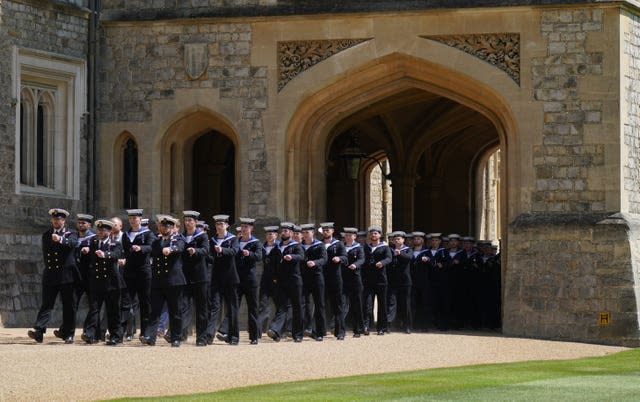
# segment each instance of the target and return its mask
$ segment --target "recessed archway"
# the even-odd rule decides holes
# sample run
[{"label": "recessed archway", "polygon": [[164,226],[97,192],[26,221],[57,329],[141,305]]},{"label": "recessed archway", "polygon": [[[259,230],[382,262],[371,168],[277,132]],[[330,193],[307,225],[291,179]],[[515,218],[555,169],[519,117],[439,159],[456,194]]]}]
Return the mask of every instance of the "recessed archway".
[{"label": "recessed archway", "polygon": [[[513,118],[506,103],[494,90],[468,76],[416,57],[402,54],[390,54],[343,75],[333,83],[303,101],[295,113],[287,130],[287,142],[290,158],[287,165],[288,177],[298,191],[286,191],[286,215],[306,220],[328,219],[328,198],[317,195],[345,191],[358,192],[358,187],[349,190],[349,184],[331,180],[330,171],[340,165],[337,151],[345,140],[344,135],[355,127],[366,135],[367,153],[384,150],[390,161],[394,190],[394,226],[403,229],[413,229],[417,217],[415,203],[422,202],[419,197],[418,180],[430,174],[436,183],[444,170],[454,168],[458,170],[456,176],[465,182],[469,188],[461,198],[461,205],[466,211],[460,223],[441,229],[466,232],[472,229],[470,191],[476,151],[487,144],[498,145],[508,166],[509,147],[517,135]],[[424,115],[425,110],[433,116],[440,116],[438,125],[427,117],[415,131],[416,135],[410,142],[397,133],[407,130],[398,126],[398,119],[390,119],[379,111],[407,108],[417,116]],[[464,163],[456,163],[454,148],[465,148]],[[508,169],[504,169],[501,184],[506,189]],[[499,214],[506,216],[508,202],[503,202]],[[435,172],[425,171],[424,166],[436,167]],[[368,222],[354,222],[362,226]],[[432,206],[431,210],[437,210],[439,206]],[[384,126],[384,131],[375,127]]]},{"label": "recessed archway", "polygon": [[[215,213],[226,213],[233,215],[237,209],[239,181],[237,152],[238,146],[236,130],[226,118],[211,111],[199,109],[182,112],[169,126],[160,144],[162,164],[162,195],[161,210],[178,214],[183,210],[201,208],[202,217],[207,220]],[[206,199],[214,193],[219,195],[214,199]],[[220,174],[225,174],[223,181]]]}]

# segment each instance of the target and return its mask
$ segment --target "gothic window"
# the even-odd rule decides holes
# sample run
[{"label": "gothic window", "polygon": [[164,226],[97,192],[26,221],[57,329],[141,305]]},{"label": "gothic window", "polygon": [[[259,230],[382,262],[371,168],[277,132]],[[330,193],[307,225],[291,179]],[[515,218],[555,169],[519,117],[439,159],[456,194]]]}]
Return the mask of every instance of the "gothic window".
[{"label": "gothic window", "polygon": [[123,156],[123,183],[124,187],[123,191],[124,199],[124,208],[137,208],[138,204],[138,154],[137,147],[133,139],[129,139],[124,143]]},{"label": "gothic window", "polygon": [[16,102],[16,154],[15,173],[16,193],[74,198],[78,200],[81,170],[80,161],[80,143],[81,117],[85,110],[86,93],[85,88],[86,64],[84,60],[51,53],[13,47],[13,77],[12,94]]},{"label": "gothic window", "polygon": [[44,187],[55,188],[52,178],[53,163],[51,163],[51,157],[55,140],[54,136],[55,96],[54,90],[27,83],[23,83],[21,94],[20,123],[20,183],[26,185],[34,187]]}]

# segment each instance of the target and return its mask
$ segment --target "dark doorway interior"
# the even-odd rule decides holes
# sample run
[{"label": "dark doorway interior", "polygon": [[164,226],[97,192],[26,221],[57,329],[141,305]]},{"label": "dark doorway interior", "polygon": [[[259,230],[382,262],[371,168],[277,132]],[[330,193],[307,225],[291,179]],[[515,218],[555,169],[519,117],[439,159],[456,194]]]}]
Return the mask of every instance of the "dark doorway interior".
[{"label": "dark doorway interior", "polygon": [[235,219],[235,146],[227,136],[215,131],[210,131],[197,139],[193,146],[193,208],[201,213],[201,218],[210,223],[213,215],[220,213],[231,215],[231,220]]}]

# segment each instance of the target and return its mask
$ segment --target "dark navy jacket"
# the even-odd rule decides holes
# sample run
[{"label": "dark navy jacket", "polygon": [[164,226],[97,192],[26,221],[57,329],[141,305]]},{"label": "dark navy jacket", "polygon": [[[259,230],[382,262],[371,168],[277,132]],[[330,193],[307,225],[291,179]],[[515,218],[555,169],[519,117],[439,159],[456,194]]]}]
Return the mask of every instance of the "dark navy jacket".
[{"label": "dark navy jacket", "polygon": [[[89,275],[90,291],[93,293],[99,293],[113,291],[125,288],[126,286],[122,276],[121,269],[118,265],[118,259],[122,258],[123,254],[122,243],[114,240],[110,237],[107,238],[105,243],[100,245],[101,241],[96,235],[90,240],[89,250],[90,266]],[[98,250],[104,251],[104,258],[100,258],[94,253]]]},{"label": "dark navy jacket", "polygon": [[[362,272],[363,278],[363,284],[366,286],[387,285],[387,278],[386,271],[387,267],[392,261],[392,255],[391,250],[386,243],[381,242],[379,246],[374,249],[368,244],[364,246],[365,256],[365,261]],[[377,262],[381,262],[383,266],[380,269],[375,266]]]},{"label": "dark navy jacket", "polygon": [[[167,239],[162,236],[158,237],[153,241],[151,255],[153,257],[152,276],[152,288],[165,288],[185,285],[186,281],[183,272],[182,254],[185,248],[185,241],[181,234],[171,234]],[[168,247],[172,250],[167,257],[162,252],[164,247]]]},{"label": "dark navy jacket", "polygon": [[[252,235],[246,243],[242,244],[242,237],[238,238],[239,251],[236,255],[236,265],[239,277],[241,282],[253,287],[258,286],[256,271],[256,262],[262,259],[262,247],[259,240]],[[242,250],[249,250],[249,256],[244,256]]]},{"label": "dark navy jacket", "polygon": [[43,286],[55,286],[74,283],[80,281],[80,275],[76,265],[75,251],[77,244],[77,232],[76,232],[65,227],[61,229],[59,234],[62,238],[61,242],[54,242],[51,238],[54,231],[52,227],[42,235],[42,249],[44,262],[43,281]]},{"label": "dark navy jacket", "polygon": [[[185,246],[183,254],[183,270],[186,282],[190,284],[209,282],[211,279],[207,261],[207,257],[210,251],[209,246],[208,236],[206,232],[196,229],[193,235],[190,236],[185,233],[181,234],[185,241]],[[195,248],[195,253],[192,255],[186,250],[189,248]]]},{"label": "dark navy jacket", "polygon": [[[236,268],[236,262],[235,257],[239,251],[238,240],[236,236],[226,232],[224,239],[217,239],[215,234],[210,240],[210,251],[213,258],[212,286],[215,284],[219,286],[230,286],[239,284],[239,277]],[[216,252],[214,246],[219,245],[223,250],[219,253]]]}]

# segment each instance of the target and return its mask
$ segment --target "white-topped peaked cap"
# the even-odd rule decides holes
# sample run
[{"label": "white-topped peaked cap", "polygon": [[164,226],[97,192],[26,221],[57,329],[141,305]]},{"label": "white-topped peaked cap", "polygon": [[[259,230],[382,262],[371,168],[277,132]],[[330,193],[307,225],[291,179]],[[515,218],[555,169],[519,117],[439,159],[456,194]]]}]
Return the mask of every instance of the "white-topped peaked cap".
[{"label": "white-topped peaked cap", "polygon": [[100,219],[95,222],[95,227],[99,229],[105,228],[110,230],[115,226],[114,222],[111,221],[106,219]]},{"label": "white-topped peaked cap", "polygon": [[79,221],[83,221],[91,223],[94,219],[94,216],[93,216],[89,214],[83,214],[79,213],[77,214],[76,215],[76,219]]},{"label": "white-topped peaked cap", "polygon": [[70,213],[64,209],[60,208],[53,208],[48,211],[49,216],[56,217],[66,218],[68,217]]},{"label": "white-topped peaked cap", "polygon": [[222,214],[218,214],[213,216],[213,220],[216,222],[229,222],[229,215]]}]

